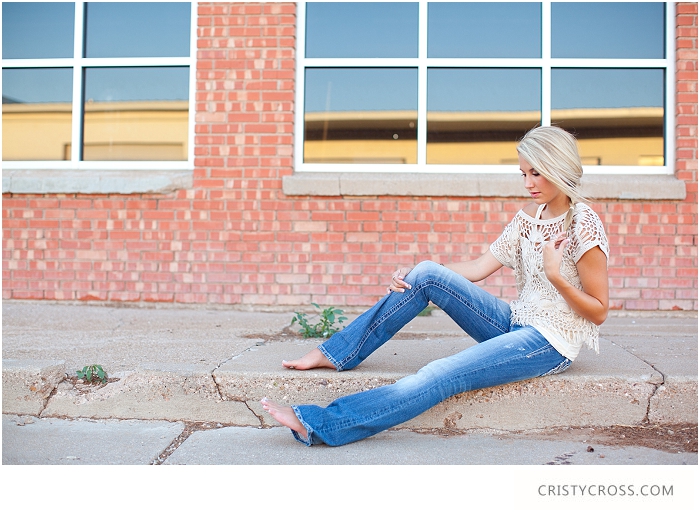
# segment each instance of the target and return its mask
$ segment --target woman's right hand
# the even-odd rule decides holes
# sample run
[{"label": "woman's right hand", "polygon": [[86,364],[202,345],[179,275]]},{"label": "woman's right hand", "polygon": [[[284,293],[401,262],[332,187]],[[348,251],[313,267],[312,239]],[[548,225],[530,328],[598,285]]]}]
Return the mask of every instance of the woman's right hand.
[{"label": "woman's right hand", "polygon": [[387,293],[394,292],[403,292],[407,289],[411,289],[413,287],[404,281],[404,279],[414,267],[402,267],[394,272],[392,275],[391,285],[387,288]]}]

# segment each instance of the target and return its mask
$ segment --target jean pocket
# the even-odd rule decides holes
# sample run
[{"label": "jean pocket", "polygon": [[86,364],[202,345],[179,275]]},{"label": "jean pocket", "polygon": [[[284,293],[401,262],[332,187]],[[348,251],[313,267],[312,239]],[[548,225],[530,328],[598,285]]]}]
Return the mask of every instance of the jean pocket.
[{"label": "jean pocket", "polygon": [[547,372],[539,376],[541,377],[558,374],[564,371],[569,368],[572,363],[572,361],[568,359],[564,359],[562,362]]}]

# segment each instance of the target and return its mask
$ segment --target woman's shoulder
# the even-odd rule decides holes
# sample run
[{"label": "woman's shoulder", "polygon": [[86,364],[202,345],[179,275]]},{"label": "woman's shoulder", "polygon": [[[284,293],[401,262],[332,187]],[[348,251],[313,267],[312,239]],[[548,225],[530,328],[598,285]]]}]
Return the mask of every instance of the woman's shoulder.
[{"label": "woman's shoulder", "polygon": [[574,216],[578,223],[590,223],[594,222],[602,226],[602,222],[599,216],[591,207],[584,203],[578,202],[575,206]]}]

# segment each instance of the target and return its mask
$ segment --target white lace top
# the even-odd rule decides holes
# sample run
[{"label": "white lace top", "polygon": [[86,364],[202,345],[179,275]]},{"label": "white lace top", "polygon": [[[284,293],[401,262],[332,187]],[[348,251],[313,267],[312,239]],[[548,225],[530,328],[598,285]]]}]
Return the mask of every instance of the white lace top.
[{"label": "white lace top", "polygon": [[[598,341],[599,327],[575,313],[545,276],[543,265],[543,244],[553,239],[562,231],[566,213],[554,219],[540,220],[545,205],[541,205],[535,217],[530,216],[521,209],[506,227],[501,235],[490,247],[492,254],[505,266],[514,270],[519,298],[511,303],[511,324],[530,325],[538,329],[559,352],[570,360],[574,359],[584,343],[598,352]],[[566,280],[578,289],[582,288],[576,264],[587,251],[598,245],[609,258],[609,245],[601,220],[591,208],[582,203],[577,203],[575,209],[573,221],[568,231],[569,244],[565,250],[560,271]]]}]

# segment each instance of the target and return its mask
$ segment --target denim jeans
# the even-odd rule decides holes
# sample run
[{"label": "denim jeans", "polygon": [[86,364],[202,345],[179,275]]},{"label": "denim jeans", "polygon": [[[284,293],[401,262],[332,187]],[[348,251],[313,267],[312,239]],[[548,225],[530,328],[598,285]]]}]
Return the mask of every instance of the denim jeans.
[{"label": "denim jeans", "polygon": [[438,264],[427,261],[417,265],[404,280],[413,287],[402,293],[393,292],[383,297],[377,304],[319,347],[321,351],[339,371],[354,368],[422,311],[431,301],[443,310],[466,332],[477,341],[476,345],[454,355],[431,362],[415,374],[403,378],[393,384],[339,398],[325,408],[314,405],[291,406],[309,435],[306,439],[293,430],[296,439],[307,445],[319,443],[336,446],[363,439],[413,418],[449,397],[459,393],[508,383],[563,371],[572,363],[554,349],[534,327],[510,326],[510,306],[486,292],[461,276]]}]

